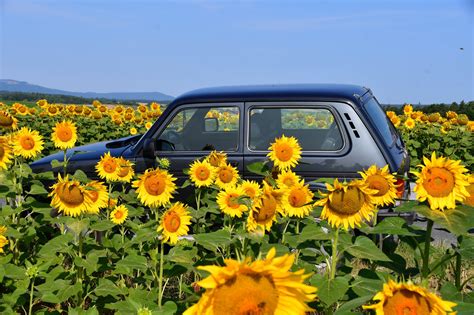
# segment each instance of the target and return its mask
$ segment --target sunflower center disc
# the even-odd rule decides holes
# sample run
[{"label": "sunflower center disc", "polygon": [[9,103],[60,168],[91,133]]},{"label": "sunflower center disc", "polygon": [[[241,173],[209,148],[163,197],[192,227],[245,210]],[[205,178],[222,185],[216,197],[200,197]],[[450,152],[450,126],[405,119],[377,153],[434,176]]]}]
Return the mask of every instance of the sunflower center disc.
[{"label": "sunflower center disc", "polygon": [[13,118],[9,116],[3,115],[5,114],[0,114],[0,126],[5,127],[10,127],[13,123]]},{"label": "sunflower center disc", "polygon": [[92,190],[90,191],[89,192],[89,196],[93,203],[94,201],[94,203],[98,200],[99,194],[97,191]]},{"label": "sunflower center disc", "polygon": [[49,113],[54,114],[58,113],[57,112],[57,109],[54,107],[49,107],[48,109]]},{"label": "sunflower center disc", "polygon": [[110,173],[114,173],[116,169],[117,165],[116,164],[113,160],[109,160],[104,163],[104,167],[105,172]]},{"label": "sunflower center disc", "polygon": [[262,198],[261,202],[262,202],[260,207],[258,210],[258,212],[254,212],[253,215],[255,221],[260,224],[264,224],[266,223],[274,217],[276,211],[277,203],[274,197],[270,195],[271,196],[266,196]]},{"label": "sunflower center disc", "polygon": [[233,174],[230,170],[226,169],[224,169],[219,172],[219,178],[223,183],[227,183],[231,182],[233,178]]},{"label": "sunflower center disc", "polygon": [[417,293],[407,290],[401,289],[403,290],[396,291],[393,296],[388,298],[383,307],[384,314],[405,315],[427,315],[431,314],[431,307],[428,300],[424,297]]},{"label": "sunflower center disc", "polygon": [[239,195],[237,194],[229,194],[227,201],[227,205],[230,207],[234,209],[238,208],[241,205],[237,202]]},{"label": "sunflower center disc", "polygon": [[201,166],[196,171],[196,176],[199,180],[204,181],[208,179],[210,175],[210,172],[208,168],[207,167]]},{"label": "sunflower center disc", "polygon": [[423,186],[428,193],[430,195],[434,197],[446,197],[452,192],[455,185],[454,178],[453,174],[448,170],[444,168],[435,167],[427,170],[423,182]]},{"label": "sunflower center disc", "polygon": [[306,198],[307,196],[305,191],[300,188],[296,188],[298,189],[292,189],[288,198],[288,200],[291,206],[296,207],[302,207],[306,202]]},{"label": "sunflower center disc", "polygon": [[0,161],[2,160],[5,155],[5,151],[3,147],[3,145],[4,144],[0,143]]},{"label": "sunflower center disc", "polygon": [[164,224],[166,231],[173,233],[177,231],[179,229],[181,221],[179,215],[174,212],[169,212],[165,218],[164,219]]},{"label": "sunflower center disc", "polygon": [[278,302],[278,292],[273,283],[269,277],[256,274],[237,274],[234,278],[229,280],[224,284],[215,289],[213,304],[213,314],[240,315],[267,315],[274,314],[277,308]]},{"label": "sunflower center disc", "polygon": [[122,167],[119,169],[118,176],[122,178],[125,177],[129,174],[129,167],[125,166],[127,167]]},{"label": "sunflower center disc", "polygon": [[20,143],[23,149],[28,150],[29,150],[33,149],[35,145],[35,141],[34,140],[31,136],[25,135],[27,136],[23,136],[20,140]]},{"label": "sunflower center disc", "polygon": [[151,195],[156,196],[160,195],[164,192],[166,185],[164,179],[156,175],[155,176],[146,178],[144,185],[147,192]]},{"label": "sunflower center disc", "polygon": [[81,191],[77,186],[73,185],[68,187],[68,185],[65,185],[58,193],[58,195],[62,202],[68,205],[73,206],[78,206],[82,205],[84,201],[84,197],[82,192]]},{"label": "sunflower center disc", "polygon": [[377,196],[382,196],[386,194],[389,190],[389,184],[384,176],[377,174],[368,177],[367,180],[370,189],[378,190],[378,192],[374,195]]},{"label": "sunflower center disc", "polygon": [[68,129],[70,128],[65,128],[60,130],[59,130],[57,134],[59,139],[63,142],[67,142],[72,139],[72,134],[71,130]]},{"label": "sunflower center disc", "polygon": [[341,190],[337,190],[332,193],[332,200],[329,201],[329,205],[332,211],[342,214],[347,215],[352,215],[358,213],[365,201],[364,194],[358,188],[354,187],[349,187],[346,192]]},{"label": "sunflower center disc", "polygon": [[118,211],[116,211],[114,215],[115,219],[119,219],[118,220],[122,218],[124,215],[124,213],[120,210]]},{"label": "sunflower center disc", "polygon": [[293,148],[287,144],[281,144],[276,148],[275,152],[276,156],[278,159],[279,160],[285,162],[290,160],[293,156]]}]

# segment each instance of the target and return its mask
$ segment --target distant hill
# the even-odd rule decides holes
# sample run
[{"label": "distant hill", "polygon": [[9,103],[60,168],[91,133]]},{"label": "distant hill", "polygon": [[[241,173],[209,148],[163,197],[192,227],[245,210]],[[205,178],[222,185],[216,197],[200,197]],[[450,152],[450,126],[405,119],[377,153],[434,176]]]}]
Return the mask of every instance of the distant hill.
[{"label": "distant hill", "polygon": [[0,79],[0,91],[13,92],[38,93],[45,94],[54,94],[76,96],[91,99],[109,99],[124,100],[147,101],[151,101],[168,102],[175,97],[158,92],[114,92],[106,93],[84,92],[74,92],[48,88],[28,83],[29,82],[4,79]]}]

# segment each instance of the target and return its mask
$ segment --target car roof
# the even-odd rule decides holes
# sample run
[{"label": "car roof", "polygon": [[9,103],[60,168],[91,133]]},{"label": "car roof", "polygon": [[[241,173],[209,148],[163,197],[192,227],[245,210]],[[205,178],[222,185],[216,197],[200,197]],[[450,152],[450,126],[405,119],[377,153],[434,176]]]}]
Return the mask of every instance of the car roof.
[{"label": "car roof", "polygon": [[170,105],[174,107],[180,104],[190,103],[211,102],[241,102],[264,101],[300,101],[333,100],[349,100],[358,106],[360,102],[358,99],[371,90],[362,86],[343,84],[288,84],[282,85],[276,84],[274,85],[261,85],[233,86],[213,87],[194,90],[178,96]]}]

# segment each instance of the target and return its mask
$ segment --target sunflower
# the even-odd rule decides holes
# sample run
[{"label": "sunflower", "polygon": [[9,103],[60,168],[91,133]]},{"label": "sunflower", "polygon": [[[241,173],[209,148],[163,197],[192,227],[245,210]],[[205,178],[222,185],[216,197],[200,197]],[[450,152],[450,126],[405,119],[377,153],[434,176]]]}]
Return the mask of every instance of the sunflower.
[{"label": "sunflower", "polygon": [[74,147],[75,143],[77,140],[77,131],[76,127],[74,123],[70,121],[64,121],[56,123],[53,128],[52,139],[56,148],[64,150]]},{"label": "sunflower", "polygon": [[125,109],[123,105],[118,105],[116,106],[115,106],[113,110],[117,113],[119,113],[119,114],[123,112]]},{"label": "sunflower", "polygon": [[37,101],[36,104],[40,107],[44,107],[48,105],[48,101],[45,99],[41,99]]},{"label": "sunflower", "polygon": [[311,204],[314,194],[310,191],[309,186],[304,184],[304,180],[301,180],[290,187],[285,189],[282,198],[282,206],[285,213],[289,216],[296,216],[301,218],[308,215],[312,211],[313,205]]},{"label": "sunflower", "polygon": [[87,210],[88,213],[95,214],[99,213],[100,209],[108,207],[108,203],[109,197],[106,186],[102,182],[96,181],[91,181],[85,185],[85,190],[88,195],[90,200],[90,204]]},{"label": "sunflower", "polygon": [[152,124],[151,122],[146,122],[145,125],[145,127],[147,130],[151,128]]},{"label": "sunflower", "polygon": [[11,163],[12,159],[12,155],[11,153],[12,151],[7,137],[0,136],[0,169],[7,169],[8,165]]},{"label": "sunflower", "polygon": [[70,216],[75,217],[87,211],[89,206],[91,202],[90,197],[85,188],[79,182],[74,180],[70,181],[67,174],[63,179],[59,173],[58,175],[58,182],[51,187],[52,190],[49,196],[52,197],[51,206],[55,208],[60,212],[62,212],[66,215]]},{"label": "sunflower", "polygon": [[237,169],[227,163],[222,163],[216,170],[216,174],[215,183],[218,187],[223,188],[230,186],[234,186],[237,182],[239,178],[239,175]]},{"label": "sunflower", "polygon": [[49,116],[55,116],[59,114],[60,112],[57,106],[53,104],[49,105],[48,104],[45,108],[46,111]]},{"label": "sunflower", "polygon": [[213,182],[216,175],[215,169],[209,162],[205,161],[196,161],[191,164],[189,172],[190,180],[198,187],[207,187],[211,186]]},{"label": "sunflower", "polygon": [[135,127],[131,127],[133,128],[130,128],[130,134],[132,135],[136,135],[138,132],[136,128]]},{"label": "sunflower", "polygon": [[469,186],[465,189],[468,191],[469,195],[464,201],[464,204],[474,207],[474,174],[471,173],[468,177]]},{"label": "sunflower", "polygon": [[100,160],[96,165],[96,170],[100,178],[105,179],[108,181],[117,181],[118,177],[119,163],[117,158],[111,156],[109,151],[102,156]]},{"label": "sunflower", "polygon": [[161,110],[160,109],[160,104],[155,102],[152,102],[150,105],[151,109],[155,111]]},{"label": "sunflower", "polygon": [[217,198],[217,203],[220,209],[223,213],[231,216],[232,217],[236,216],[240,218],[244,212],[248,210],[247,205],[239,203],[239,198],[245,195],[244,190],[240,187],[229,186],[223,190],[218,193]]},{"label": "sunflower", "polygon": [[389,205],[394,203],[394,201],[397,196],[396,180],[394,176],[390,174],[387,165],[382,168],[378,168],[376,165],[372,165],[366,172],[359,172],[361,175],[364,181],[369,188],[378,191],[373,196],[372,200],[375,205],[380,206]]},{"label": "sunflower", "polygon": [[4,235],[0,235],[0,253],[4,253],[3,247],[9,243],[7,238]]},{"label": "sunflower", "polygon": [[243,180],[240,186],[245,194],[253,200],[254,200],[260,195],[261,189],[260,185],[255,181],[245,180]]},{"label": "sunflower", "polygon": [[120,206],[116,206],[112,212],[110,214],[110,219],[113,223],[118,225],[124,223],[128,216],[128,210],[125,205],[118,205]]},{"label": "sunflower", "polygon": [[306,303],[315,300],[317,288],[303,283],[311,274],[304,274],[304,269],[294,272],[290,271],[295,259],[294,254],[275,257],[276,252],[273,247],[268,253],[265,259],[251,262],[250,257],[241,262],[230,259],[224,259],[225,266],[199,266],[198,268],[211,273],[208,277],[196,283],[206,290],[198,302],[184,312],[184,315],[216,315],[225,314],[229,315],[250,314],[271,314],[280,315],[289,314],[302,315],[312,310]]},{"label": "sunflower", "polygon": [[275,139],[275,142],[270,145],[269,149],[270,151],[267,155],[277,168],[281,170],[288,170],[298,164],[298,161],[301,157],[301,147],[295,137],[287,137],[284,135],[281,136],[283,137]]},{"label": "sunflower", "polygon": [[169,203],[176,188],[176,184],[174,182],[176,179],[165,170],[157,169],[147,169],[144,174],[140,175],[138,180],[133,181],[133,187],[137,188],[138,197],[145,206],[161,206]]},{"label": "sunflower", "polygon": [[120,158],[117,158],[118,167],[117,174],[117,180],[121,182],[129,183],[134,175],[133,163],[126,159],[122,157],[118,157]]},{"label": "sunflower", "polygon": [[391,118],[391,121],[395,127],[399,127],[399,126],[401,122],[400,118],[397,116],[395,116]]},{"label": "sunflower", "polygon": [[407,104],[403,107],[403,111],[405,115],[410,115],[413,111],[413,106],[411,104]]},{"label": "sunflower", "polygon": [[370,220],[376,211],[375,205],[372,202],[372,195],[376,193],[376,191],[368,188],[361,180],[355,180],[348,183],[341,183],[335,178],[333,185],[326,183],[328,193],[321,193],[324,197],[315,203],[316,206],[324,206],[320,217],[323,219],[327,219],[330,225],[338,228],[342,225],[347,230],[349,226],[352,228],[359,226],[364,219]]},{"label": "sunflower", "polygon": [[18,121],[15,117],[11,115],[7,112],[2,110],[0,110],[0,127],[4,128],[5,129],[17,129],[18,127]]},{"label": "sunflower", "polygon": [[227,155],[223,152],[218,152],[214,150],[206,157],[206,160],[214,167],[218,167],[222,164],[228,163],[227,162]]},{"label": "sunflower", "polygon": [[98,107],[98,111],[101,113],[106,113],[107,111],[107,107],[103,105],[99,105]]},{"label": "sunflower", "polygon": [[142,113],[146,113],[148,111],[148,107],[147,109],[146,105],[142,104],[140,104],[137,109],[137,111],[141,112]]},{"label": "sunflower", "polygon": [[375,310],[376,315],[417,314],[444,315],[449,314],[455,314],[452,309],[457,304],[455,303],[443,300],[435,294],[430,292],[425,288],[415,285],[411,281],[398,283],[391,280],[383,285],[383,289],[374,296],[372,300],[379,300],[376,304],[362,306],[365,309]]},{"label": "sunflower", "polygon": [[409,118],[404,122],[404,126],[409,129],[413,129],[414,128],[416,123],[414,122],[416,121],[411,118]]},{"label": "sunflower", "polygon": [[251,211],[247,219],[247,229],[250,233],[260,227],[262,228],[260,229],[270,231],[272,224],[276,221],[278,213],[282,213],[283,211],[281,207],[281,199],[282,195],[280,191],[276,190],[265,182],[263,182],[263,191],[253,202]]},{"label": "sunflower", "polygon": [[459,163],[461,162],[442,157],[437,158],[435,152],[433,152],[430,159],[423,157],[424,165],[418,165],[422,168],[420,172],[413,172],[418,178],[414,189],[418,200],[423,201],[428,200],[432,210],[442,210],[445,208],[451,209],[455,208],[456,201],[462,202],[469,194],[466,188],[469,184],[468,179],[466,175],[467,169]]},{"label": "sunflower", "polygon": [[14,135],[13,140],[13,151],[15,155],[24,157],[25,158],[33,158],[37,156],[43,148],[44,141],[43,143],[42,137],[37,131],[33,131],[28,128],[23,127]]},{"label": "sunflower", "polygon": [[189,227],[192,218],[187,210],[187,206],[180,202],[176,202],[167,210],[163,214],[161,218],[159,227],[157,228],[157,232],[162,232],[162,241],[167,242],[171,244],[176,244],[180,236],[188,235]]},{"label": "sunflower", "polygon": [[300,181],[300,177],[290,170],[286,171],[282,171],[278,176],[276,181],[279,188],[287,188],[291,187]]},{"label": "sunflower", "polygon": [[8,244],[8,240],[5,236],[6,230],[7,232],[7,227],[5,226],[0,226],[0,253],[4,253],[3,247]]}]

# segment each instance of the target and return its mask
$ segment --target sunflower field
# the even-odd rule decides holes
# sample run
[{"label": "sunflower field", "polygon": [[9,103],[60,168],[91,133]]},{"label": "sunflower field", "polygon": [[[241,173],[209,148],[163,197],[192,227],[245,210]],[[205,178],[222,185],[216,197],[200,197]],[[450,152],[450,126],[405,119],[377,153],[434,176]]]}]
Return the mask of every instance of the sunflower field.
[{"label": "sunflower field", "polygon": [[[68,174],[66,154],[61,173],[33,173],[28,163],[43,155],[85,143],[141,133],[161,114],[160,104],[141,105],[136,108],[120,106],[111,107],[95,102],[92,106],[51,104],[41,99],[36,106],[28,107],[20,103],[0,104],[0,313],[5,314],[215,314],[245,315],[270,314],[388,314],[473,314],[474,238],[470,232],[474,226],[474,176],[472,172],[472,122],[460,116],[430,118],[406,108],[403,116],[386,113],[402,134],[412,157],[415,200],[402,200],[397,193],[397,175],[374,165],[360,174],[360,179],[349,181],[335,179],[327,181],[325,191],[312,192],[307,182],[293,171],[302,156],[298,139],[283,136],[274,140],[266,160],[249,166],[249,170],[261,176],[261,182],[245,180],[227,160],[225,153],[214,151],[189,165],[188,178],[181,186],[169,171],[170,161],[157,158],[157,166],[137,175],[131,161],[105,153],[96,166],[98,180],[89,178],[80,169]],[[403,218],[395,216],[377,220],[377,210],[393,206],[395,213],[414,212],[426,222],[426,227],[408,224]],[[445,229],[458,240],[452,244],[437,244],[431,236],[435,227]],[[218,117],[231,128],[235,121],[232,115]],[[179,195],[181,188],[192,188],[190,199]],[[297,121],[313,124],[313,117]],[[44,181],[53,181],[54,185],[46,186]]]}]

